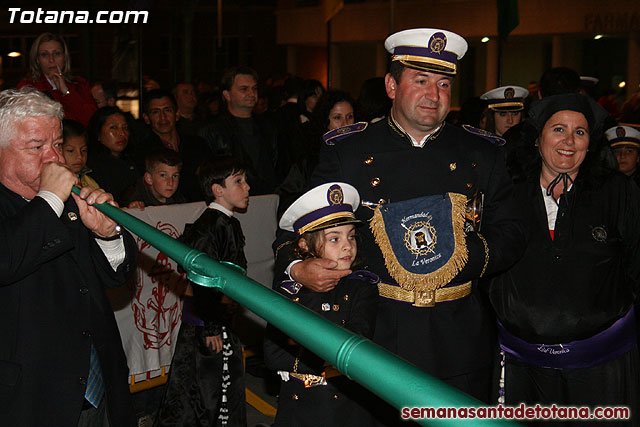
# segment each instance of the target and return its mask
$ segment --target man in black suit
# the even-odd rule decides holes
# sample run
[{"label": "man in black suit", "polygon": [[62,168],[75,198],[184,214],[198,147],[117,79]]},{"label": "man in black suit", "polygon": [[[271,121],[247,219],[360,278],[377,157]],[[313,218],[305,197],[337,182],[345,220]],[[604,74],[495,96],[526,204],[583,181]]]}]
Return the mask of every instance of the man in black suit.
[{"label": "man in black suit", "polygon": [[62,106],[34,89],[0,91],[0,238],[2,242],[0,255],[0,426],[81,426],[92,425],[133,426],[135,421],[127,383],[128,368],[114,316],[103,288],[120,286],[135,269],[137,252],[134,239],[92,205],[103,203],[114,204],[112,195],[100,189],[83,188],[79,196],[70,193],[72,186],[78,182],[77,176],[65,165],[62,153]]}]

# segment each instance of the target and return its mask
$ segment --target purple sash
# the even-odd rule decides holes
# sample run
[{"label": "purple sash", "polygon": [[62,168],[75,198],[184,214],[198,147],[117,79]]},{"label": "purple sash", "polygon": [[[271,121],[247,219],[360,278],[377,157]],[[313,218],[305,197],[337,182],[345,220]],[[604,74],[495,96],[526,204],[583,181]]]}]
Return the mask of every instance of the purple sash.
[{"label": "purple sash", "polygon": [[635,312],[633,306],[627,314],[618,320],[611,326],[605,330],[591,337],[584,339],[562,344],[531,344],[513,335],[504,328],[502,324],[498,322],[499,341],[501,349],[520,360],[535,366],[559,369],[575,369],[592,367],[615,359],[632,350],[636,343],[636,331]]}]

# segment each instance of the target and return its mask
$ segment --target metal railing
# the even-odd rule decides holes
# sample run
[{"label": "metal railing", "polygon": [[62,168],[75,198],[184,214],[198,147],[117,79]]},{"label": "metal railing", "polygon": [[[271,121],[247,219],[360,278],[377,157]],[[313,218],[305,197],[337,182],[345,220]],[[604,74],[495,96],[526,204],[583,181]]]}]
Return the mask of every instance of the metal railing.
[{"label": "metal railing", "polygon": [[[407,408],[419,408],[486,407],[483,403],[448,385],[365,338],[330,322],[307,308],[294,303],[276,292],[246,277],[242,269],[232,264],[215,261],[202,252],[191,248],[114,206],[102,204],[95,207],[180,264],[187,272],[187,278],[199,285],[215,288],[274,325],[296,341],[337,368],[342,374],[359,383],[398,409]],[[473,419],[431,418],[413,420],[422,425],[458,425],[462,422],[470,426],[517,425],[510,421],[491,419]],[[75,186],[72,191],[79,195],[79,189]]]}]

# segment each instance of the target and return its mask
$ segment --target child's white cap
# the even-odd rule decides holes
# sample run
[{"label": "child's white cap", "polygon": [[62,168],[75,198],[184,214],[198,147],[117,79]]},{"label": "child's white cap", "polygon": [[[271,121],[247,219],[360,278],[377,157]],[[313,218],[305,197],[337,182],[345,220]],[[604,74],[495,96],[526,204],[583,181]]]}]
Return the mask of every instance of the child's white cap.
[{"label": "child's white cap", "polygon": [[489,91],[483,94],[480,99],[488,101],[488,108],[495,111],[520,111],[524,109],[524,100],[529,94],[529,90],[518,86],[502,86]]},{"label": "child's white cap", "polygon": [[279,223],[280,228],[301,235],[308,232],[351,223],[359,224],[362,222],[356,219],[354,213],[360,204],[360,198],[356,189],[351,185],[340,182],[330,182],[316,187],[310,190],[297,199],[284,213]]},{"label": "child's white cap", "polygon": [[605,136],[609,142],[611,148],[624,147],[640,148],[640,131],[630,126],[616,126],[609,129],[605,132]]}]

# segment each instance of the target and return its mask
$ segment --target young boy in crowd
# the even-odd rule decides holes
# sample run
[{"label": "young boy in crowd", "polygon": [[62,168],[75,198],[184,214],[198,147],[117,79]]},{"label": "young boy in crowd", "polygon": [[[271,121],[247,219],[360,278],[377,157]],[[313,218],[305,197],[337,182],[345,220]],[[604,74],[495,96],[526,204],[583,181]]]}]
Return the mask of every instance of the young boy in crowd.
[{"label": "young boy in crowd", "polygon": [[87,174],[92,171],[86,166],[88,155],[88,150],[86,138],[86,130],[83,125],[76,121],[68,119],[63,119],[63,141],[62,150],[66,165],[79,176],[81,187],[88,186],[98,189],[99,187],[98,183]]},{"label": "young boy in crowd", "polygon": [[178,153],[167,148],[161,147],[153,150],[145,157],[145,174],[136,184],[134,188],[131,192],[124,196],[125,202],[129,208],[143,208],[146,206],[157,206],[181,203],[185,203],[186,199],[182,196],[178,190],[182,161]]},{"label": "young boy in crowd", "polygon": [[[166,394],[157,418],[157,426],[175,426],[216,425],[241,426],[246,425],[244,374],[241,343],[229,328],[233,302],[214,289],[191,284],[193,297],[186,296],[183,305],[182,323],[176,345]],[[246,270],[247,262],[244,253],[244,236],[239,222],[234,216],[234,212],[247,210],[249,200],[249,186],[246,181],[245,167],[232,157],[221,157],[205,162],[198,171],[198,178],[209,208],[192,224],[187,224],[181,241],[191,247],[204,252],[213,259],[233,263]]]}]

